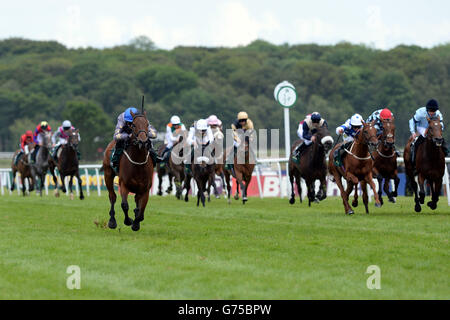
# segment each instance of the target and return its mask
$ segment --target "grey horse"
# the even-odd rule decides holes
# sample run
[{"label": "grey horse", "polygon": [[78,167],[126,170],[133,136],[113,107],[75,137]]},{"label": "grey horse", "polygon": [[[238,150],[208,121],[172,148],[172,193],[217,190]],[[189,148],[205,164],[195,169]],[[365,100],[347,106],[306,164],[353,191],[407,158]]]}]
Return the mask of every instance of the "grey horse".
[{"label": "grey horse", "polygon": [[[45,133],[40,133],[40,139],[41,143],[37,152],[36,159],[35,163],[31,165],[31,168],[33,177],[36,177],[36,189],[38,193],[42,196],[42,190],[44,186],[45,180],[46,175],[49,168],[49,161],[52,161],[50,150],[51,146],[51,135],[50,131]],[[37,182],[40,181],[40,184]]]}]

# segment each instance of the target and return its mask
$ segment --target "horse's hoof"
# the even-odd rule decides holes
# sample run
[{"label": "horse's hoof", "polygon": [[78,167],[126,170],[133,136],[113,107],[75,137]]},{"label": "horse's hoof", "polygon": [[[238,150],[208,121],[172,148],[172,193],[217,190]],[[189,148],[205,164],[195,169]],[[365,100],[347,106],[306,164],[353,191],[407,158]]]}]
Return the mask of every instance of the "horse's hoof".
[{"label": "horse's hoof", "polygon": [[184,201],[187,202],[189,201],[187,197],[185,197]]},{"label": "horse's hoof", "polygon": [[239,200],[239,196],[237,195],[235,195],[234,198],[235,200]]},{"label": "horse's hoof", "polygon": [[317,197],[314,199],[314,203],[319,203],[320,201]]},{"label": "horse's hoof", "polygon": [[380,208],[382,207],[381,201],[380,203],[375,203],[375,207]]},{"label": "horse's hoof", "polygon": [[289,202],[291,205],[295,203],[295,198],[291,198],[289,201]]},{"label": "horse's hoof", "polygon": [[157,194],[158,196],[162,196],[163,195],[162,191],[158,191]]},{"label": "horse's hoof", "polygon": [[215,195],[216,200],[217,199],[220,199],[220,196],[219,195]]},{"label": "horse's hoof", "polygon": [[436,210],[437,206],[437,203],[433,201],[429,201],[427,204],[427,206],[433,210]]},{"label": "horse's hoof", "polygon": [[354,213],[354,211],[352,210],[350,210],[346,213],[349,215],[353,215]]},{"label": "horse's hoof", "polygon": [[416,204],[415,206],[415,210],[417,213],[421,212],[421,208],[420,204]]},{"label": "horse's hoof", "polygon": [[108,227],[111,229],[115,229],[117,226],[116,220],[114,219],[110,219],[108,223]]},{"label": "horse's hoof", "polygon": [[130,218],[126,219],[125,217],[124,222],[124,224],[127,226],[129,226],[133,224],[133,220]]},{"label": "horse's hoof", "polygon": [[70,193],[70,200],[74,200],[74,194],[72,193]]},{"label": "horse's hoof", "polygon": [[358,208],[358,201],[353,201],[352,203],[352,207],[356,208],[357,206]]},{"label": "horse's hoof", "polygon": [[59,192],[55,192],[54,195],[54,196],[58,198],[60,196]]},{"label": "horse's hoof", "polygon": [[140,229],[140,225],[139,221],[138,223],[134,223],[134,221],[131,227],[132,230],[134,231],[138,231]]},{"label": "horse's hoof", "polygon": [[80,195],[80,200],[84,200],[84,198],[85,198],[83,194]]},{"label": "horse's hoof", "polygon": [[419,194],[419,200],[420,204],[424,204],[425,196],[425,194]]},{"label": "horse's hoof", "polygon": [[389,197],[389,202],[394,203],[396,203],[396,199],[392,197],[390,199]]},{"label": "horse's hoof", "polygon": [[396,192],[392,192],[392,197],[396,198],[398,195],[398,193]]},{"label": "horse's hoof", "polygon": [[231,200],[229,198],[227,201],[229,205],[231,204]]}]

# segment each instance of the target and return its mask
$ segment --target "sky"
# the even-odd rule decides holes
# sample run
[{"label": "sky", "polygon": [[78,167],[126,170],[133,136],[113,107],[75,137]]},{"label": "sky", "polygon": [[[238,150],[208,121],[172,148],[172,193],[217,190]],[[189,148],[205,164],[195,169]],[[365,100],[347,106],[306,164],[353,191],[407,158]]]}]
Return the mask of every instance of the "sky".
[{"label": "sky", "polygon": [[308,1],[296,0],[287,1],[249,0],[98,0],[0,0],[0,39],[19,37],[36,40],[55,40],[71,48],[86,47],[102,48],[125,44],[137,36],[144,35],[152,39],[158,48],[171,49],[177,46],[233,47],[248,44],[257,39],[262,39],[278,45],[286,43],[291,45],[308,43],[333,44],[343,41],[366,44],[379,49],[389,49],[401,44],[429,47],[450,42],[450,1],[444,0],[377,0],[312,0]]}]

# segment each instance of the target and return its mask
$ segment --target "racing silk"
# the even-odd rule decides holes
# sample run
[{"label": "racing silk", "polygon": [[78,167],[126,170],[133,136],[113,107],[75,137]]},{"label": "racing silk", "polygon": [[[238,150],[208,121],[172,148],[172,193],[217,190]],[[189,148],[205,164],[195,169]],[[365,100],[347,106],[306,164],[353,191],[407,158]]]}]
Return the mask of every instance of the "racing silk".
[{"label": "racing silk", "polygon": [[[36,128],[34,133],[33,136],[33,140],[34,142],[39,144],[39,133],[43,133],[44,131],[41,127],[40,123]],[[51,128],[49,124],[46,131],[48,132],[51,132]]]},{"label": "racing silk", "polygon": [[319,123],[316,124],[312,122],[311,118],[311,114],[309,114],[304,120],[299,123],[299,127],[298,128],[297,133],[299,137],[300,138],[309,142],[310,142],[312,137],[316,132],[319,127],[326,126],[328,129],[328,125],[327,122],[323,119],[321,119]]},{"label": "racing silk", "polygon": [[224,139],[224,135],[222,131],[221,131],[219,127],[215,128],[211,128],[211,130],[213,134],[215,140],[220,140]]},{"label": "racing silk", "polygon": [[190,145],[196,144],[199,145],[205,145],[214,141],[214,136],[210,127],[207,128],[205,136],[201,136],[201,134],[196,132],[197,131],[195,127],[191,127],[188,134],[187,143]]},{"label": "racing silk", "polygon": [[[425,131],[428,127],[428,124],[427,117],[430,117],[427,112],[426,107],[423,107],[418,109],[414,115],[409,121],[410,132],[413,134],[417,129],[421,135],[425,136]],[[443,115],[438,109],[435,114],[435,116],[440,118],[441,126],[444,131]]]},{"label": "racing silk", "polygon": [[29,136],[25,134],[24,133],[21,137],[20,142],[22,152],[24,149],[25,151],[25,147],[28,143],[32,143],[33,141],[33,136]]},{"label": "racing silk", "polygon": [[[127,125],[125,119],[124,120],[125,111],[118,116],[115,130],[114,135],[113,137],[115,141],[122,140],[127,140],[129,137],[130,132],[131,134],[131,128]],[[148,132],[149,138],[155,138],[157,135],[156,129],[149,123],[148,128]]]},{"label": "racing silk", "polygon": [[339,128],[343,128],[344,130],[344,134],[347,135],[348,139],[345,139],[345,141],[352,141],[356,135],[359,131],[359,130],[357,131],[353,129],[350,123],[350,119],[348,119],[344,124],[340,126],[336,129],[336,132],[339,136],[339,132],[338,130]]},{"label": "racing silk", "polygon": [[172,148],[175,142],[177,142],[183,131],[186,131],[186,128],[184,124],[180,123],[181,127],[179,128],[181,129],[179,133],[176,133],[176,129],[175,129],[173,124],[171,123],[169,123],[166,127],[165,143],[167,144],[167,148]]},{"label": "racing silk", "polygon": [[377,129],[377,133],[380,134],[380,133],[383,129],[383,125],[381,120],[380,118],[380,114],[383,109],[380,109],[375,111],[368,117],[366,122],[370,122],[375,121],[374,127]]},{"label": "racing silk", "polygon": [[[69,137],[65,131],[64,130],[62,126],[60,126],[52,136],[52,142],[54,145],[67,144]],[[80,142],[80,136],[78,133],[78,139]],[[74,130],[76,129],[72,126],[71,129]]]},{"label": "racing silk", "polygon": [[233,142],[234,146],[238,147],[240,144],[240,140],[237,133],[237,130],[240,129],[244,130],[244,132],[247,130],[254,129],[253,122],[252,123],[251,119],[247,119],[246,125],[243,128],[240,124],[238,119],[236,119],[235,122],[231,125],[233,132],[233,137],[234,141]]}]

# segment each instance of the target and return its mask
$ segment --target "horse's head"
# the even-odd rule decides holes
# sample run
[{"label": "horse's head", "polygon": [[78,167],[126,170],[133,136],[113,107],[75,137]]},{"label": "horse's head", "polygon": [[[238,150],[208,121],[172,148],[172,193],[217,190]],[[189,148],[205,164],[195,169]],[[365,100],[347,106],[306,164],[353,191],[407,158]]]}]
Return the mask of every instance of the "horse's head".
[{"label": "horse's head", "polygon": [[382,122],[383,127],[382,140],[385,146],[391,148],[394,146],[395,140],[395,127],[394,118],[390,119],[383,119]]},{"label": "horse's head", "polygon": [[52,147],[51,136],[52,136],[51,132],[45,131],[38,134],[42,137],[41,138],[42,147],[49,149]]},{"label": "horse's head", "polygon": [[364,140],[364,142],[368,145],[370,149],[374,150],[378,145],[379,142],[377,136],[377,131],[375,127],[374,128],[375,121],[371,121],[373,122],[367,122],[363,124],[362,132],[362,136]]},{"label": "horse's head", "polygon": [[133,120],[130,126],[132,132],[132,136],[131,140],[134,145],[137,145],[140,149],[148,146],[149,138],[148,130],[149,122],[146,117],[146,112],[142,113],[136,114],[131,111],[131,116],[132,114]]},{"label": "horse's head", "polygon": [[68,145],[72,148],[76,148],[78,147],[79,139],[79,131],[78,129],[74,130],[70,129],[69,130],[67,133],[69,138],[68,141]]},{"label": "horse's head", "polygon": [[320,127],[319,127],[314,135],[315,135],[317,140],[316,140],[319,145],[324,147],[325,152],[328,152],[331,148],[333,144],[334,141],[330,134],[329,130],[328,130],[327,126],[322,126]]},{"label": "horse's head", "polygon": [[432,140],[435,145],[439,147],[441,147],[443,143],[442,128],[441,124],[440,119],[439,117],[433,117],[431,118],[427,118],[428,123],[429,125],[426,134],[427,138]]}]

